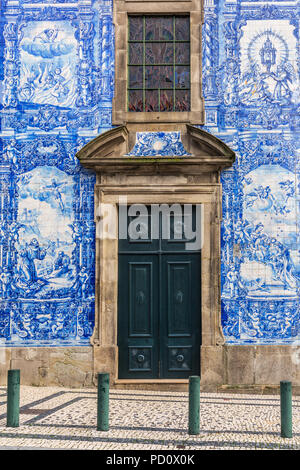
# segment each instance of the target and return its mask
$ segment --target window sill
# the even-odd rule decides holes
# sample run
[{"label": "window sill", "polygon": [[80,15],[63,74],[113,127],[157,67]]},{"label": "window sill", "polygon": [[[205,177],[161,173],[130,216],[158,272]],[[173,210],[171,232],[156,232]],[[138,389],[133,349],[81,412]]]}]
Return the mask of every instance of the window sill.
[{"label": "window sill", "polygon": [[201,111],[179,112],[121,112],[116,111],[113,116],[113,125],[121,125],[125,122],[126,123],[187,123],[193,124],[200,125],[204,124],[204,114],[202,110]]}]

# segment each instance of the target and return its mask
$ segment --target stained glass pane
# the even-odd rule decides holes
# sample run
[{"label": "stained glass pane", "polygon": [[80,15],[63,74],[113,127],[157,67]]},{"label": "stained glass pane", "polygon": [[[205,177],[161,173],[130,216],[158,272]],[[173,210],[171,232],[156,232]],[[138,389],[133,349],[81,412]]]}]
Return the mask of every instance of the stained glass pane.
[{"label": "stained glass pane", "polygon": [[143,67],[141,66],[130,66],[129,69],[129,74],[128,78],[129,88],[143,88]]},{"label": "stained glass pane", "polygon": [[173,111],[173,90],[161,90],[160,93],[160,111],[162,112]]},{"label": "stained glass pane", "polygon": [[159,84],[159,88],[173,88],[174,86],[174,76],[173,67],[169,66],[162,66],[160,67]]},{"label": "stained glass pane", "polygon": [[146,53],[145,60],[146,64],[173,64],[173,56],[174,48],[172,43],[151,43],[145,45],[145,55]]},{"label": "stained glass pane", "polygon": [[146,41],[153,40],[168,40],[173,41],[173,17],[171,16],[159,17],[155,16],[151,17],[152,16],[146,16],[145,39]]},{"label": "stained glass pane", "polygon": [[145,67],[145,87],[148,88],[157,88],[158,86],[159,79],[160,67],[158,66],[148,66],[150,67]]},{"label": "stained glass pane", "polygon": [[129,40],[143,41],[143,17],[137,16],[130,16],[129,19]]},{"label": "stained glass pane", "polygon": [[156,90],[147,90],[145,93],[145,111],[148,112],[158,112],[159,110],[158,91]]},{"label": "stained glass pane", "polygon": [[189,16],[152,16],[129,17],[128,81],[128,111],[165,112],[177,111],[181,112],[190,110],[190,69]]},{"label": "stained glass pane", "polygon": [[129,64],[143,64],[143,43],[130,43],[129,46]]},{"label": "stained glass pane", "polygon": [[176,66],[175,69],[175,84],[176,88],[189,88],[190,80],[190,72],[189,67],[183,66]]},{"label": "stained glass pane", "polygon": [[190,48],[188,43],[178,43],[176,44],[175,53],[175,60],[176,64],[189,64],[190,62]]},{"label": "stained glass pane", "polygon": [[174,84],[173,75],[173,66],[150,66],[145,68],[146,72],[145,73],[145,88],[173,88],[173,82]]},{"label": "stained glass pane", "polygon": [[189,111],[190,109],[190,94],[189,90],[176,90],[175,93],[175,111],[183,112],[184,111]]},{"label": "stained glass pane", "polygon": [[136,90],[132,91],[129,91],[128,96],[128,100],[129,104],[128,107],[129,111],[138,112],[142,112],[143,110],[143,91],[141,90]]},{"label": "stained glass pane", "polygon": [[175,38],[178,42],[178,40],[182,40],[189,41],[190,39],[190,34],[189,17],[183,16],[181,17],[175,17]]}]

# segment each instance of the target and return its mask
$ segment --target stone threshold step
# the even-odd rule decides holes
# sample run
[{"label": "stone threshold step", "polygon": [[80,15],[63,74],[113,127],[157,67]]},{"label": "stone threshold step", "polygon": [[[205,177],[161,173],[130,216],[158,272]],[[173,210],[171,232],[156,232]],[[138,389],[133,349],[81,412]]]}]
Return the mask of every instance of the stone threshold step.
[{"label": "stone threshold step", "polygon": [[122,390],[137,390],[160,391],[188,391],[188,379],[178,379],[174,380],[170,379],[135,379],[131,380],[125,379],[117,379],[112,383],[112,388]]},{"label": "stone threshold step", "polygon": [[178,383],[182,384],[186,384],[189,382],[188,379],[117,379],[113,382],[116,384],[122,384],[129,383],[127,384],[142,383],[158,383],[162,384],[164,383],[169,384],[174,384]]}]

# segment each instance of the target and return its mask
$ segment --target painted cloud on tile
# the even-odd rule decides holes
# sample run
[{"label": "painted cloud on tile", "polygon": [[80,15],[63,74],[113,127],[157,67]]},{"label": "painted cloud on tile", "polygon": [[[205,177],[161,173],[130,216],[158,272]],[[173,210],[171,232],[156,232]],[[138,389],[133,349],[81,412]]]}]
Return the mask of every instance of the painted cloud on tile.
[{"label": "painted cloud on tile", "polygon": [[133,148],[127,155],[130,156],[173,156],[185,156],[190,155],[185,149],[181,140],[180,132],[136,132],[136,142]]},{"label": "painted cloud on tile", "polygon": [[20,81],[21,85],[19,93],[19,97],[20,101],[43,104],[49,104],[64,107],[73,107],[75,100],[76,90],[75,67],[75,61],[76,41],[74,35],[74,31],[67,22],[29,22],[24,29],[24,37],[20,44],[20,52],[21,68]]}]

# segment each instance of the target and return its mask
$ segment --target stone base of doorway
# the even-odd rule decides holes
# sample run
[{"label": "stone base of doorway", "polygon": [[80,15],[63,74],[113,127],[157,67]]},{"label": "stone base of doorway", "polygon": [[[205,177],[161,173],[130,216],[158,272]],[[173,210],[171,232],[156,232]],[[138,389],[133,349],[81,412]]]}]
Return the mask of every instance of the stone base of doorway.
[{"label": "stone base of doorway", "polygon": [[188,379],[179,379],[175,380],[167,379],[150,379],[146,380],[140,379],[131,380],[123,379],[118,379],[114,381],[113,386],[114,389],[125,390],[131,390],[164,391],[188,391]]},{"label": "stone base of doorway", "polygon": [[216,346],[201,346],[201,390],[208,392],[217,392],[238,393],[279,394],[280,381],[287,380],[292,382],[294,396],[300,394],[300,346],[296,344],[280,345],[232,345],[227,344]]},{"label": "stone base of doorway", "polygon": [[7,385],[7,371],[10,369],[19,369],[21,376],[21,384],[29,386],[44,387],[53,386],[79,388],[93,386],[93,351],[91,346],[40,347],[25,347],[6,347],[0,348],[0,386]]}]

